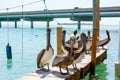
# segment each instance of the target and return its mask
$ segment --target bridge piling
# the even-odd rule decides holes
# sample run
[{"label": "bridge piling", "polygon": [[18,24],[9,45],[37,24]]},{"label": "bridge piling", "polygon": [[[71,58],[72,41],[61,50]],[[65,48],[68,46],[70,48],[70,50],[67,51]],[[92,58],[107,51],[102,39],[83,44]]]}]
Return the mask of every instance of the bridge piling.
[{"label": "bridge piling", "polygon": [[81,22],[82,21],[78,20],[78,29],[81,29]]},{"label": "bridge piling", "polygon": [[0,29],[1,27],[1,20],[0,22]]},{"label": "bridge piling", "polygon": [[47,21],[47,27],[49,27],[49,21]]},{"label": "bridge piling", "polygon": [[15,28],[17,28],[17,21],[15,21]]},{"label": "bridge piling", "polygon": [[33,28],[33,21],[31,19],[31,28]]}]

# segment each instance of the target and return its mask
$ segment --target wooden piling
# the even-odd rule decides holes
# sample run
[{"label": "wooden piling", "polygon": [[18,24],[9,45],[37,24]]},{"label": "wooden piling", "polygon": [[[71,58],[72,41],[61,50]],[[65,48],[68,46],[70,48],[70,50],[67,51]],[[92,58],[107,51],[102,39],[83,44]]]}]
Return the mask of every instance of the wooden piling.
[{"label": "wooden piling", "polygon": [[100,1],[98,0],[93,0],[93,27],[96,27],[98,30],[96,34],[97,34],[97,38],[99,41],[99,37],[100,25],[100,21],[99,23],[100,17],[100,6],[99,8]]},{"label": "wooden piling", "polygon": [[97,37],[97,29],[95,27],[93,30],[93,34],[92,45],[92,49],[91,62],[91,67],[90,72],[91,70],[90,75],[95,75],[95,71],[96,63],[96,49]]},{"label": "wooden piling", "polygon": [[57,55],[61,55],[62,53],[62,47],[61,49],[62,43],[62,27],[57,27]]},{"label": "wooden piling", "polygon": [[[91,79],[94,79],[95,78],[95,74],[96,60],[96,46],[97,42],[99,39],[99,24],[100,26],[99,22],[100,18],[100,14],[99,10],[100,12],[99,7],[99,0],[93,0],[93,33],[92,46],[92,51],[91,62],[90,75]],[[98,40],[97,41],[97,39],[98,39]]]}]

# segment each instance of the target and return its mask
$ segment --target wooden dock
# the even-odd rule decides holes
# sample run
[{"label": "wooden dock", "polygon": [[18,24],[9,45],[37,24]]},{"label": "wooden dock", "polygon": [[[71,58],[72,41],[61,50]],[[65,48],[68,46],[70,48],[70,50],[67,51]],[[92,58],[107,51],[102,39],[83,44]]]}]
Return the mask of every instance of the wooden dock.
[{"label": "wooden dock", "polygon": [[[91,55],[89,54],[88,53],[80,63],[77,63],[78,70],[73,69],[73,67],[71,66],[69,66],[70,74],[68,75],[63,75],[59,73],[59,68],[57,67],[50,67],[50,71],[46,72],[48,71],[45,71],[37,70],[22,77],[17,80],[79,80],[84,78],[90,71],[91,67],[90,68],[91,64]],[[96,59],[97,59],[96,65],[103,61],[107,58],[107,49],[99,49],[101,48],[97,49]],[[64,68],[63,71],[65,71]]]}]

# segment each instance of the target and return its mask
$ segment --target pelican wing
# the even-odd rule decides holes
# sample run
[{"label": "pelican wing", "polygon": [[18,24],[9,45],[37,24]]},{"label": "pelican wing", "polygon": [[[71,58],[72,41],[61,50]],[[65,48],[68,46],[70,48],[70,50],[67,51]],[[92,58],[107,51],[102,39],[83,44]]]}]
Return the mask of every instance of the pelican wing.
[{"label": "pelican wing", "polygon": [[56,56],[54,59],[52,66],[55,66],[64,60],[64,57],[62,56]]},{"label": "pelican wing", "polygon": [[107,38],[98,42],[98,46],[103,46],[109,43],[110,39]]},{"label": "pelican wing", "polygon": [[39,53],[37,57],[37,66],[39,69],[39,65],[42,58],[45,52],[45,49],[42,49]]}]

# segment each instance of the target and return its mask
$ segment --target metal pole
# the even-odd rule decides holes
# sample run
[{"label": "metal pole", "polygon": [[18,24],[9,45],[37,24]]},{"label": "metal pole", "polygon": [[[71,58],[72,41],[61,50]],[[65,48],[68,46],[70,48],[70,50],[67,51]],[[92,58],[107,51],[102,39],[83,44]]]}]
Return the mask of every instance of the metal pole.
[{"label": "metal pole", "polygon": [[119,23],[119,47],[118,58],[118,62],[120,65],[120,21]]},{"label": "metal pole", "polygon": [[92,46],[92,50],[91,63],[91,73],[90,71],[91,78],[95,78],[95,74],[96,60],[96,49],[97,37],[99,37],[99,21],[100,17],[99,8],[99,0],[93,0],[93,33]]}]

